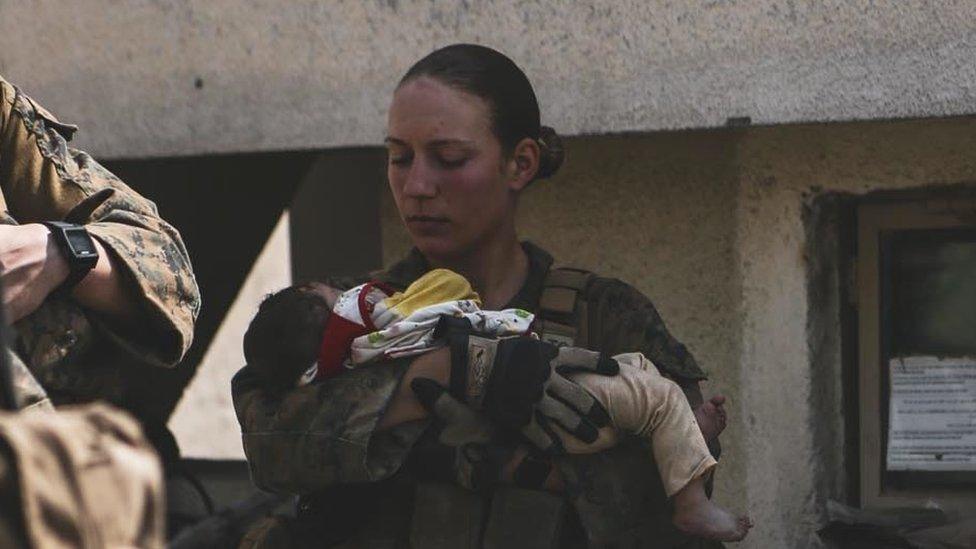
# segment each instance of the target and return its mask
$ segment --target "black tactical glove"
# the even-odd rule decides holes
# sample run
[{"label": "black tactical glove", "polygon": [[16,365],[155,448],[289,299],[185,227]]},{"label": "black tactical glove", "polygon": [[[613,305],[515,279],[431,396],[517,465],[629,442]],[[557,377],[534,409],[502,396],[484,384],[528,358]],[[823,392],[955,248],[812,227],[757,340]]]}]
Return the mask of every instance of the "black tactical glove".
[{"label": "black tactical glove", "polygon": [[474,406],[500,425],[518,431],[540,450],[555,453],[562,452],[562,445],[549,422],[554,422],[583,442],[590,443],[598,439],[597,429],[610,424],[608,414],[589,392],[563,376],[570,372],[589,372],[604,375],[616,375],[620,369],[616,361],[599,353],[575,347],[560,347],[528,337],[493,339],[473,334],[470,323],[465,319],[444,316],[438,327],[438,336],[446,338],[451,351],[452,363],[450,390],[455,397]]},{"label": "black tactical glove", "polygon": [[[500,479],[503,469],[513,458],[518,441],[497,432],[487,418],[450,395],[447,389],[431,379],[415,378],[411,383],[411,389],[425,408],[438,423],[438,442],[453,449],[453,477],[461,486],[470,490],[480,490],[487,489]],[[524,488],[541,489],[553,465],[540,456],[529,455],[522,459],[513,472],[515,484]]]}]

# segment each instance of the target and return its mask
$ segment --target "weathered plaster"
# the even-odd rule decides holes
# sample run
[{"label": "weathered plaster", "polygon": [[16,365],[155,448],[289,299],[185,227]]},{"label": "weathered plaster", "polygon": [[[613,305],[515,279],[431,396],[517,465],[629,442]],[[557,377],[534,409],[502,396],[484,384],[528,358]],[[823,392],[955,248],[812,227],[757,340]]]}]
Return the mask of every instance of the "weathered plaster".
[{"label": "weathered plaster", "polygon": [[839,325],[830,326],[833,306],[809,303],[808,275],[812,272],[805,255],[818,246],[810,246],[802,212],[805,203],[820,193],[843,192],[858,195],[880,190],[904,190],[927,186],[966,183],[976,180],[976,160],[971,153],[976,143],[976,119],[962,118],[953,120],[825,125],[749,129],[738,144],[739,189],[736,245],[737,267],[742,279],[741,308],[743,312],[740,399],[745,424],[746,477],[740,481],[747,487],[749,504],[760,525],[749,547],[802,547],[818,545],[814,532],[822,517],[819,505],[825,497],[843,498],[844,470],[829,470],[829,465],[841,462],[843,436],[838,433],[831,448],[820,424],[826,421],[842,430],[840,389],[831,396],[818,376],[839,374],[839,353],[810,348],[811,342],[829,343],[838,337]]},{"label": "weathered plaster", "polygon": [[303,149],[381,143],[387,102],[397,79],[411,63],[437,46],[459,41],[479,42],[505,50],[524,68],[538,90],[546,121],[567,135],[721,126],[731,117],[750,117],[755,124],[971,114],[976,103],[976,4],[963,0],[936,2],[734,0],[577,2],[495,0],[482,2],[363,1],[359,2],[201,0],[112,2],[108,0],[56,1],[0,0],[0,70],[64,118],[83,126],[77,143],[102,157],[136,157],[236,151]]},{"label": "weathered plaster", "polygon": [[194,376],[185,390],[168,423],[184,458],[216,460],[245,460],[239,424],[233,405],[230,387],[233,376],[245,363],[242,345],[243,337],[261,302],[268,294],[287,286],[292,282],[289,216],[287,212],[282,215],[254,263],[233,303],[229,308]]}]

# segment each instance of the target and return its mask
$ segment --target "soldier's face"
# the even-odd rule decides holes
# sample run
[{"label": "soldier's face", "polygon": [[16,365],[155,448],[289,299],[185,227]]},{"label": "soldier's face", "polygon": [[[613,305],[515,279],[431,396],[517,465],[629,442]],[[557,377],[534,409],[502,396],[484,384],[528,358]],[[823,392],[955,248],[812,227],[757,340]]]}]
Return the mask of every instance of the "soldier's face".
[{"label": "soldier's face", "polygon": [[448,262],[476,254],[496,238],[514,238],[514,216],[517,191],[523,184],[512,184],[512,161],[505,158],[501,144],[492,132],[487,103],[477,96],[452,88],[433,79],[421,77],[406,83],[396,91],[388,116],[388,180],[401,217],[415,245],[430,259]]}]

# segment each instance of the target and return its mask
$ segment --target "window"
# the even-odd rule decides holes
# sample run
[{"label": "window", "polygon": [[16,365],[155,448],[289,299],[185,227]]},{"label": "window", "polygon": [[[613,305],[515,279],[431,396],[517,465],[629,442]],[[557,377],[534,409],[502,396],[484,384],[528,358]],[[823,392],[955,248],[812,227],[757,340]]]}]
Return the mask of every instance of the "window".
[{"label": "window", "polygon": [[858,297],[858,376],[860,428],[860,494],[863,507],[921,505],[930,499],[953,508],[976,508],[976,199],[960,199],[864,204],[858,207],[857,293]]}]

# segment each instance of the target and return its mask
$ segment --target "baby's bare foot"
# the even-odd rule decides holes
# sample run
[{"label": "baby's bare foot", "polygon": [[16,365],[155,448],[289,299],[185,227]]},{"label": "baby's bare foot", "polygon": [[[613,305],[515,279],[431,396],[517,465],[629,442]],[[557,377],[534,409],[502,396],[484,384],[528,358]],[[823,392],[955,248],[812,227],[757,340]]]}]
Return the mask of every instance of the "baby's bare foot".
[{"label": "baby's bare foot", "polygon": [[717,438],[727,425],[727,414],[724,408],[725,397],[721,395],[716,395],[694,410],[694,413],[705,440],[709,442]]},{"label": "baby's bare foot", "polygon": [[692,535],[720,541],[739,541],[744,538],[753,524],[747,515],[737,516],[709,500],[705,494],[703,477],[699,477],[692,480],[674,495],[673,500],[674,510],[673,523],[679,530]]},{"label": "baby's bare foot", "polygon": [[719,541],[741,541],[746,535],[753,524],[749,516],[737,516],[707,499],[696,505],[676,508],[673,523],[680,530],[689,534]]}]

